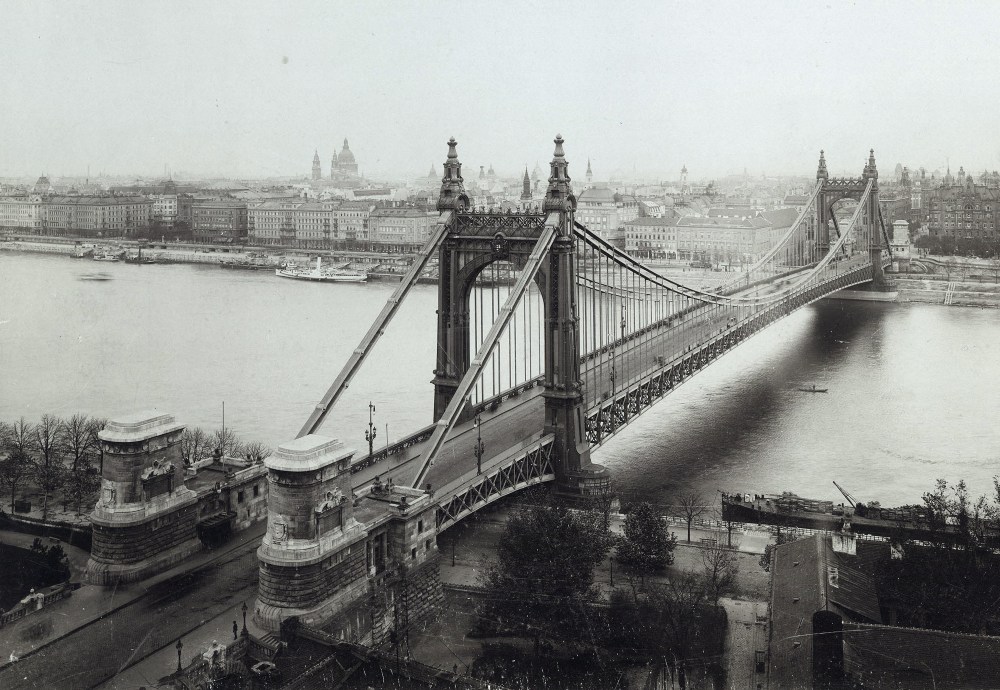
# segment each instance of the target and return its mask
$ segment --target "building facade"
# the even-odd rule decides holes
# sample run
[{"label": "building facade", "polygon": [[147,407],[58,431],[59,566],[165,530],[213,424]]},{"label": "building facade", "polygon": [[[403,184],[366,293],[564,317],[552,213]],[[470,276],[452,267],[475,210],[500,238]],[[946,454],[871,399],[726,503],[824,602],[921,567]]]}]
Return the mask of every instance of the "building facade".
[{"label": "building facade", "polygon": [[148,229],[153,217],[153,201],[145,197],[131,196],[54,196],[42,197],[40,233],[51,235],[64,235],[86,237],[106,236],[110,237],[129,236]]},{"label": "building facade", "polygon": [[[976,238],[997,239],[1000,235],[1000,189],[977,184],[972,177],[961,174],[962,184],[953,182],[925,192],[928,231],[931,235],[972,239]],[[951,179],[950,172],[945,179]]]},{"label": "building facade", "polygon": [[664,218],[660,217],[644,217],[632,220],[622,225],[622,231],[625,251],[633,256],[656,259],[676,258],[678,249],[677,236],[677,217]]},{"label": "building facade", "polygon": [[438,218],[438,213],[415,208],[401,207],[374,208],[369,217],[368,224],[373,248],[385,251],[415,251],[424,245],[430,237],[432,229]]},{"label": "building facade", "polygon": [[619,209],[614,194],[610,189],[602,187],[593,187],[582,192],[577,199],[576,219],[585,226],[606,241],[619,248],[623,245],[620,229]]},{"label": "building facade", "polygon": [[237,242],[246,239],[248,228],[246,202],[234,200],[199,200],[192,205],[192,232],[195,242],[212,243],[220,243]]},{"label": "building facade", "polygon": [[33,233],[37,233],[41,230],[42,216],[42,196],[35,194],[22,195],[0,196],[0,229],[11,230],[22,230]]}]

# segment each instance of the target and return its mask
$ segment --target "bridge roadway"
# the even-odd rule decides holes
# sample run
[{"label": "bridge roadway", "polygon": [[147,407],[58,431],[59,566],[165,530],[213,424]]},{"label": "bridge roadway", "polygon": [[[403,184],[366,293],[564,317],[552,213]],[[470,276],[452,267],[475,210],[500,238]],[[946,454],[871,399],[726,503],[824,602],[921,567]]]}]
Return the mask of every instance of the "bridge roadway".
[{"label": "bridge roadway", "polygon": [[[615,370],[614,387],[610,377],[611,368],[608,355],[586,357],[580,368],[588,414],[597,409],[607,393],[611,397],[682,356],[687,351],[730,327],[728,320],[735,312],[731,309],[706,307],[695,323],[663,324],[644,334],[633,337],[626,335],[626,343],[617,347],[614,354]],[[507,464],[512,457],[543,438],[544,403],[542,386],[536,386],[502,402],[496,409],[482,411],[480,433],[485,449],[482,464],[483,475]],[[436,491],[465,485],[473,480],[477,474],[474,450],[477,436],[472,420],[455,425],[427,476],[427,480]],[[423,440],[355,473],[354,488],[362,487],[379,475],[383,481],[390,477],[395,482],[409,485],[424,444]],[[868,257],[859,255],[851,260],[831,263],[822,278],[830,278],[863,265]],[[749,294],[760,288],[750,288],[742,293]],[[768,294],[760,289],[760,296]],[[774,292],[776,285],[767,289]]]}]

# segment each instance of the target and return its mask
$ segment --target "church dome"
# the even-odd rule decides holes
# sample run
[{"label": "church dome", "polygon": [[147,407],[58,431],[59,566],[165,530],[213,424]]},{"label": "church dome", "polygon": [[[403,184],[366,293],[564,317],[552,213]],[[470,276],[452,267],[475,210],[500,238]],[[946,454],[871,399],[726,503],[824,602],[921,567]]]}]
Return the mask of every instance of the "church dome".
[{"label": "church dome", "polygon": [[352,164],[356,162],[354,155],[349,148],[347,139],[345,139],[342,150],[337,157],[338,163],[342,164]]}]

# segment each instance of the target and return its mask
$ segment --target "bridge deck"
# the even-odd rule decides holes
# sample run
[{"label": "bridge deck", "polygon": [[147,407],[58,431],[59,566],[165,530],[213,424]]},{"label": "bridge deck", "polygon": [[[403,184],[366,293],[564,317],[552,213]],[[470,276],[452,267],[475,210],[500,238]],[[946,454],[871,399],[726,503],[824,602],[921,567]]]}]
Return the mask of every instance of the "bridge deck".
[{"label": "bridge deck", "polygon": [[[629,337],[615,351],[615,378],[612,386],[610,365],[602,361],[608,354],[594,353],[585,357],[581,367],[588,417],[596,413],[609,398],[613,399],[650,376],[682,360],[685,354],[742,323],[729,323],[732,311],[707,309],[696,323],[662,324],[639,336]],[[482,474],[487,475],[509,464],[528,447],[543,439],[544,406],[543,387],[535,386],[482,412],[480,434],[485,447],[482,464]],[[435,465],[430,468],[427,480],[442,499],[476,481],[476,462],[474,452],[477,434],[470,419],[456,425],[446,441]],[[354,486],[362,486],[379,474],[383,480],[390,476],[394,482],[409,484],[427,439],[417,442],[355,473]],[[824,279],[840,276],[864,266],[863,257],[831,265]],[[747,295],[755,289],[741,291]],[[768,294],[766,288],[758,294]]]}]

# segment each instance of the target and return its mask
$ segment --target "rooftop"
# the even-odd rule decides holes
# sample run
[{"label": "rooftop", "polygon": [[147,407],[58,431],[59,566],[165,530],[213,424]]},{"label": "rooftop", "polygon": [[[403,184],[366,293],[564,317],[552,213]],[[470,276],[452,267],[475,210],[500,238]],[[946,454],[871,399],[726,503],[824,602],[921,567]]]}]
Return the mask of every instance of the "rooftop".
[{"label": "rooftop", "polygon": [[342,460],[348,460],[356,453],[355,449],[346,447],[337,439],[317,434],[310,434],[282,444],[264,461],[268,469],[287,471],[310,471],[322,468]]},{"label": "rooftop", "polygon": [[101,440],[112,442],[125,442],[132,443],[139,442],[175,431],[184,429],[184,424],[177,424],[173,415],[161,413],[155,410],[149,410],[121,416],[108,421],[105,427],[98,434]]}]

